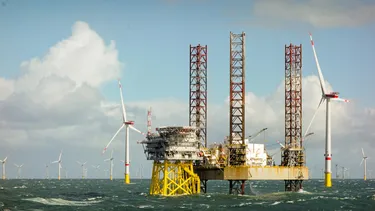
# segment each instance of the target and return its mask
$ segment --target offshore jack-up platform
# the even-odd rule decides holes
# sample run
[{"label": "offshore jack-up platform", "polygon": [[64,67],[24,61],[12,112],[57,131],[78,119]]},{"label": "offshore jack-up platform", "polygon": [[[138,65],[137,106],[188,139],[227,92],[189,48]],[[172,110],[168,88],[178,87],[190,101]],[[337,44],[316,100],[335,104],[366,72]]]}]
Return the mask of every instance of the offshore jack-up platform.
[{"label": "offshore jack-up platform", "polygon": [[189,126],[175,127],[158,127],[156,134],[149,133],[142,143],[148,160],[154,160],[150,190],[150,195],[162,195],[169,196],[183,194],[197,194],[202,189],[206,194],[208,180],[229,180],[229,194],[245,194],[245,181],[250,180],[285,180],[285,191],[297,191],[302,188],[302,182],[308,179],[308,169],[305,165],[305,151],[303,147],[302,124],[302,46],[285,46],[285,144],[281,148],[281,164],[276,166],[272,155],[267,154],[264,144],[255,144],[245,137],[245,33],[235,34],[230,32],[230,84],[229,135],[223,144],[215,144],[207,148],[207,46],[190,46],[190,107]]},{"label": "offshore jack-up platform", "polygon": [[197,128],[190,126],[184,126],[178,127],[174,126],[172,127],[160,127],[156,129],[158,132],[148,135],[146,140],[139,142],[143,145],[147,160],[154,160],[150,190],[150,195],[162,195],[167,196],[187,194],[187,195],[200,193],[201,188],[206,193],[208,180],[228,180],[230,183],[230,194],[244,194],[245,181],[250,180],[275,180],[298,181],[307,180],[308,170],[305,166],[292,167],[286,166],[276,166],[272,156],[267,153],[263,144],[259,144],[249,143],[248,139],[245,139],[245,144],[241,145],[236,142],[234,142],[243,153],[244,166],[234,166],[228,165],[229,159],[228,154],[230,151],[227,144],[215,144],[208,148],[200,147],[200,143],[196,134]]}]

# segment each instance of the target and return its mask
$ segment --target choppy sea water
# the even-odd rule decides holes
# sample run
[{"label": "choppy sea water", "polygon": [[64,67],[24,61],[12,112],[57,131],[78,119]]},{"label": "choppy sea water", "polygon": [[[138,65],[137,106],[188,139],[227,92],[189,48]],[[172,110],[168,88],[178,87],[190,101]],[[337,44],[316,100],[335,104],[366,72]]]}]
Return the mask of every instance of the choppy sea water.
[{"label": "choppy sea water", "polygon": [[49,180],[0,180],[0,210],[86,210],[123,210],[127,211],[134,210],[216,210],[302,210],[357,210],[370,211],[375,210],[375,180],[366,181],[360,180],[333,180],[333,187],[329,189],[324,188],[322,180],[309,180],[304,183],[304,191],[297,193],[287,193],[283,191],[283,181],[255,181],[247,182],[246,195],[228,195],[228,181],[209,181],[208,188],[209,193],[191,196],[164,197],[160,196],[152,196],[148,195],[150,180],[132,180],[133,184],[127,185],[123,184],[123,180],[113,180],[87,179],[83,180],[75,179]]}]

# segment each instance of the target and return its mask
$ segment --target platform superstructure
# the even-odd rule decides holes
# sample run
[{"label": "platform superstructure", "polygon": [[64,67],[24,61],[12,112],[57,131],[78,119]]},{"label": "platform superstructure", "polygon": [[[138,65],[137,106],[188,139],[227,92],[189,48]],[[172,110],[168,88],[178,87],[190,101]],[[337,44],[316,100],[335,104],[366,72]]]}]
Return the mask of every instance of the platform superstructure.
[{"label": "platform superstructure", "polygon": [[160,127],[156,129],[157,133],[151,133],[142,143],[144,147],[144,151],[148,160],[153,160],[152,180],[150,187],[150,195],[163,195],[167,196],[181,194],[193,194],[200,193],[200,181],[198,175],[194,173],[193,166],[193,161],[198,161],[203,159],[200,149],[200,142],[197,135],[197,128],[189,126],[173,126],[169,127]]}]

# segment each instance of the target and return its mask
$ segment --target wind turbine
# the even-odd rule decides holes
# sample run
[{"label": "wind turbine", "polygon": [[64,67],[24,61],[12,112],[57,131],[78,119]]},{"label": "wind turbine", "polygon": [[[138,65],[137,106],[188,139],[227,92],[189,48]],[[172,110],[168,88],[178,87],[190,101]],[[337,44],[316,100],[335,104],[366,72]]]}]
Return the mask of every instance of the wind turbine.
[{"label": "wind turbine", "polygon": [[6,179],[5,168],[5,164],[7,160],[7,158],[6,156],[4,160],[0,160],[0,161],[2,164],[2,179],[5,180]]},{"label": "wind turbine", "polygon": [[77,164],[81,165],[82,171],[82,179],[84,179],[85,178],[84,173],[84,166],[87,162],[82,163],[78,161],[77,162],[76,160]]},{"label": "wind turbine", "polygon": [[53,161],[52,164],[54,163],[58,163],[58,180],[60,180],[61,176],[61,167],[62,169],[61,163],[62,149],[59,156],[59,159],[57,161]]},{"label": "wind turbine", "polygon": [[122,110],[123,123],[116,133],[114,135],[104,149],[102,153],[104,153],[114,139],[121,130],[125,127],[126,127],[125,146],[125,169],[124,180],[125,184],[130,184],[129,169],[130,164],[129,159],[130,159],[129,152],[129,128],[145,136],[147,136],[146,135],[134,127],[134,121],[127,121],[126,117],[126,113],[125,106],[123,100],[122,86],[120,80],[118,80],[119,87],[120,91],[120,96],[121,100]]},{"label": "wind turbine", "polygon": [[49,179],[49,169],[47,168],[49,168],[48,164],[45,165],[46,169],[46,179]]},{"label": "wind turbine", "polygon": [[20,179],[21,169],[23,166],[23,164],[20,165],[14,164],[18,169],[17,170],[17,179]]},{"label": "wind turbine", "polygon": [[110,180],[114,179],[113,178],[113,158],[114,160],[113,155],[113,148],[111,152],[111,157],[107,159],[103,160],[106,161],[110,161]]},{"label": "wind turbine", "polygon": [[83,169],[85,178],[89,177],[87,175],[88,170],[89,169],[85,168]]},{"label": "wind turbine", "polygon": [[[91,166],[97,171],[99,171],[100,165],[95,166],[93,165]],[[98,177],[98,176],[99,175],[95,176]]]},{"label": "wind turbine", "polygon": [[102,170],[104,171],[105,175],[106,178],[108,174],[108,172],[110,170],[107,169]]},{"label": "wind turbine", "polygon": [[366,180],[367,167],[366,162],[368,158],[367,155],[366,157],[363,149],[362,147],[362,153],[363,157],[361,163],[360,164],[361,166],[364,160],[364,180]]},{"label": "wind turbine", "polygon": [[330,102],[333,101],[349,102],[349,100],[339,98],[339,93],[337,92],[332,92],[328,93],[325,86],[325,82],[323,76],[317,56],[315,49],[314,42],[312,38],[312,34],[310,32],[310,38],[314,56],[318,72],[321,88],[322,93],[322,97],[315,112],[309,125],[306,131],[307,134],[309,128],[310,128],[313,121],[321,104],[325,101],[326,101],[326,129],[325,152],[325,187],[330,187],[332,186],[331,177],[331,156],[332,158],[331,149],[331,119]]}]

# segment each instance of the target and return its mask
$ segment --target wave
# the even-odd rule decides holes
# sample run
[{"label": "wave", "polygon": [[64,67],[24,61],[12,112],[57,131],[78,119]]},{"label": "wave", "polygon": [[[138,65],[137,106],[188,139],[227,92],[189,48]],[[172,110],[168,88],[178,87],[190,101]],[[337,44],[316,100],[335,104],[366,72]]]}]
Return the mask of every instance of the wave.
[{"label": "wave", "polygon": [[96,201],[91,199],[92,200],[86,201],[74,201],[66,200],[59,198],[45,198],[35,197],[37,198],[33,198],[23,199],[24,200],[39,203],[46,205],[65,206],[88,206],[102,202],[101,200]]}]

